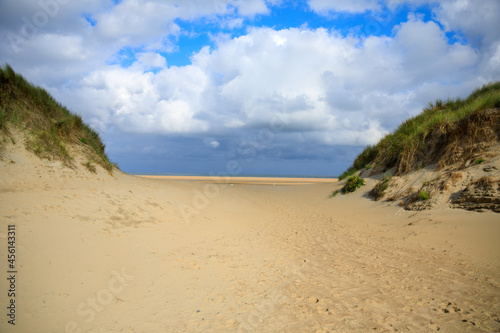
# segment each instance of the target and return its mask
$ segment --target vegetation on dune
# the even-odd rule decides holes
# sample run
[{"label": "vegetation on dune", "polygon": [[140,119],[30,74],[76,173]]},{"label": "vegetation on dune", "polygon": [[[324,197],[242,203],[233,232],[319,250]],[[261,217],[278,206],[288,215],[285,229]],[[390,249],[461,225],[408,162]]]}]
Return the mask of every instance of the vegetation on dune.
[{"label": "vegetation on dune", "polygon": [[375,145],[366,147],[363,151],[355,160],[352,166],[339,177],[341,180],[370,165],[374,172],[382,172],[395,167],[395,175],[401,175],[430,164],[438,162],[438,166],[442,167],[470,157],[476,152],[477,146],[481,143],[498,140],[498,123],[500,119],[500,82],[495,82],[475,90],[467,99],[450,99],[446,101],[440,100],[429,104],[420,114],[405,121],[392,133],[387,135]]},{"label": "vegetation on dune", "polygon": [[385,193],[389,186],[389,182],[393,179],[391,175],[387,175],[381,180],[377,183],[375,187],[371,190],[369,194],[377,200],[377,201],[384,197]]},{"label": "vegetation on dune", "polygon": [[353,192],[357,189],[364,185],[365,185],[365,183],[364,179],[356,175],[355,175],[348,178],[345,185],[344,186],[340,191],[345,194]]},{"label": "vegetation on dune", "polygon": [[420,200],[425,201],[429,199],[429,195],[424,191],[423,190],[419,192],[419,196]]},{"label": "vegetation on dune", "polygon": [[369,169],[373,166],[370,163],[374,160],[377,155],[378,151],[378,147],[368,145],[362,152],[354,161],[353,165],[341,175],[339,177],[339,181],[352,175],[357,171],[361,169],[371,166],[367,168]]},{"label": "vegetation on dune", "polygon": [[0,68],[0,130],[4,135],[2,146],[9,135],[9,125],[30,131],[26,143],[26,148],[42,158],[55,159],[61,160],[67,166],[73,166],[73,160],[68,150],[68,145],[78,145],[86,152],[89,159],[86,166],[90,170],[96,170],[91,166],[95,163],[100,165],[109,172],[112,172],[114,166],[109,160],[105,153],[105,147],[98,133],[83,122],[81,117],[72,113],[58,102],[43,88],[34,86],[21,75],[16,73],[8,64],[4,68]]}]

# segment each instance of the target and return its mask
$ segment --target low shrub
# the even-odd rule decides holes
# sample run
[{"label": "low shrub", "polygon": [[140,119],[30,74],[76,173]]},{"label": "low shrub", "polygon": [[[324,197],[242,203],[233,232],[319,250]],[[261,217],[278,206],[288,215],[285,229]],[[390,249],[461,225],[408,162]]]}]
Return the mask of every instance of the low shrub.
[{"label": "low shrub", "polygon": [[348,178],[346,183],[342,189],[341,188],[341,192],[345,194],[353,192],[357,189],[364,185],[365,185],[365,180],[357,175]]}]

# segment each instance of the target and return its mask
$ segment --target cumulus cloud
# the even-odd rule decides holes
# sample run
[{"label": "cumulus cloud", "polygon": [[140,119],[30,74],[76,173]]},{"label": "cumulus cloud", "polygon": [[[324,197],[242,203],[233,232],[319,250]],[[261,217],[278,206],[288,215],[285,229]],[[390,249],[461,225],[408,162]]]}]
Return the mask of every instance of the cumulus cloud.
[{"label": "cumulus cloud", "polygon": [[138,58],[137,65],[138,65],[145,71],[147,71],[166,67],[167,66],[167,62],[165,58],[159,54],[154,52],[147,52],[145,53],[141,53],[137,55],[137,60]]},{"label": "cumulus cloud", "polygon": [[489,72],[488,81],[495,80],[500,72],[496,59],[500,45],[500,22],[497,17],[500,13],[500,2],[495,0],[484,0],[479,2],[470,0],[466,0],[456,1],[448,0],[435,7],[434,12],[436,17],[444,27],[447,32],[455,32],[463,35],[470,44],[478,49],[480,53],[484,55],[480,66],[483,72]]},{"label": "cumulus cloud", "polygon": [[170,35],[177,35],[180,29],[174,21],[178,16],[177,9],[173,4],[156,2],[142,2],[135,0],[128,0],[120,3],[111,10],[102,12],[93,17],[96,22],[95,27],[96,36],[119,47],[126,45],[131,46],[154,43],[158,40]]},{"label": "cumulus cloud", "polygon": [[380,10],[379,0],[309,0],[308,3],[311,9],[316,12],[320,14],[326,14],[330,12],[362,13],[368,11]]},{"label": "cumulus cloud", "polygon": [[[144,1],[134,0],[122,0],[115,5],[109,0],[70,1],[54,0],[45,0],[35,1],[0,1],[0,58],[9,60],[11,64],[26,68],[25,74],[30,76],[34,81],[61,84],[64,74],[60,71],[49,71],[50,66],[62,67],[73,73],[85,73],[100,67],[118,58],[120,52],[126,49],[143,52],[170,52],[176,49],[171,40],[178,38],[182,32],[176,20],[190,21],[204,19],[228,28],[241,27],[244,19],[253,17],[258,14],[268,13],[267,3],[261,0],[244,1],[238,0],[209,0],[169,1],[151,0]],[[44,71],[28,69],[33,62],[46,67]]]},{"label": "cumulus cloud", "polygon": [[453,1],[442,1],[434,10],[435,14],[439,20],[444,26],[447,31],[460,31],[464,33],[466,37],[472,40],[487,44],[498,41],[500,37],[500,23],[498,19],[500,12],[500,2],[495,0],[489,0],[475,1],[469,0]]},{"label": "cumulus cloud", "polygon": [[[167,67],[163,58],[155,53],[140,54],[136,62],[128,68],[115,68],[94,72],[83,79],[70,95],[89,95],[89,90],[102,97],[93,99],[100,113],[93,115],[99,124],[117,126],[125,132],[181,133],[221,135],[236,128],[248,130],[265,127],[273,116],[278,116],[286,122],[287,130],[303,133],[314,132],[310,139],[322,144],[335,145],[342,144],[361,145],[375,142],[400,121],[419,109],[422,90],[416,90],[416,95],[407,95],[407,91],[417,89],[427,82],[456,82],[468,77],[470,68],[478,64],[478,55],[470,47],[457,43],[450,45],[443,31],[433,22],[424,22],[415,17],[397,27],[394,37],[345,38],[335,32],[322,29],[287,29],[276,31],[270,28],[253,28],[246,35],[220,42],[216,49],[205,48],[193,56],[191,65],[182,67]],[[156,73],[144,71],[151,67],[159,68]]]}]

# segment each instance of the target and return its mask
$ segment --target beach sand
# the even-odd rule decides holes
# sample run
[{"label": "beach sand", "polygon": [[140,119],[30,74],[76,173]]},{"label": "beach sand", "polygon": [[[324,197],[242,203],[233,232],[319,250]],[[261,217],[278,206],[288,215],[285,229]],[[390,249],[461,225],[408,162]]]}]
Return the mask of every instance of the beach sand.
[{"label": "beach sand", "polygon": [[[0,256],[2,275],[0,286],[1,332],[337,332],[396,331],[491,332],[500,330],[500,226],[498,214],[470,212],[445,208],[419,212],[404,211],[395,204],[375,202],[366,195],[376,180],[368,180],[368,185],[353,194],[329,197],[333,190],[340,188],[339,182],[314,183],[310,180],[261,179],[249,185],[249,180],[234,179],[227,183],[214,183],[209,180],[185,181],[130,176],[117,171],[111,176],[99,168],[96,175],[79,166],[76,170],[65,168],[58,162],[42,161],[17,147],[10,147],[0,164]],[[8,311],[7,236],[8,225],[15,225],[16,239],[15,284],[16,326],[8,324]]]}]

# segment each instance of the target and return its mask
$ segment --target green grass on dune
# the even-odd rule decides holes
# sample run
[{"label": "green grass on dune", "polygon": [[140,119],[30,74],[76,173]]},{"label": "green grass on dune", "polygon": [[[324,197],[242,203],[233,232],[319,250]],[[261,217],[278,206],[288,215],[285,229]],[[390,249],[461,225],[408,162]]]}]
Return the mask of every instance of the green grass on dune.
[{"label": "green grass on dune", "polygon": [[[415,168],[415,162],[421,155],[423,150],[427,149],[427,140],[430,135],[446,138],[456,127],[459,122],[469,116],[483,110],[500,107],[500,82],[494,82],[475,90],[467,99],[458,99],[438,100],[429,104],[420,114],[405,121],[392,133],[387,135],[375,145],[366,147],[363,151],[355,160],[352,166],[338,178],[343,179],[368,165],[375,163],[382,164],[382,171],[396,167],[396,173],[405,173]],[[425,166],[420,163],[420,167]]]},{"label": "green grass on dune", "polygon": [[359,170],[364,168],[368,165],[374,160],[377,155],[378,151],[378,147],[368,145],[362,152],[354,161],[352,166],[341,175],[339,177],[339,181],[350,176],[357,172]]},{"label": "green grass on dune", "polygon": [[9,134],[9,126],[28,130],[29,134],[27,140],[26,148],[32,151],[41,158],[56,159],[60,160],[67,166],[73,166],[72,158],[68,150],[68,145],[79,145],[86,148],[90,163],[95,163],[100,165],[111,173],[114,167],[105,154],[105,147],[98,133],[83,122],[81,117],[71,112],[55,100],[45,89],[35,86],[29,82],[21,75],[16,73],[8,64],[4,67],[0,69],[0,130],[3,134],[2,146],[5,142],[6,138]]}]

